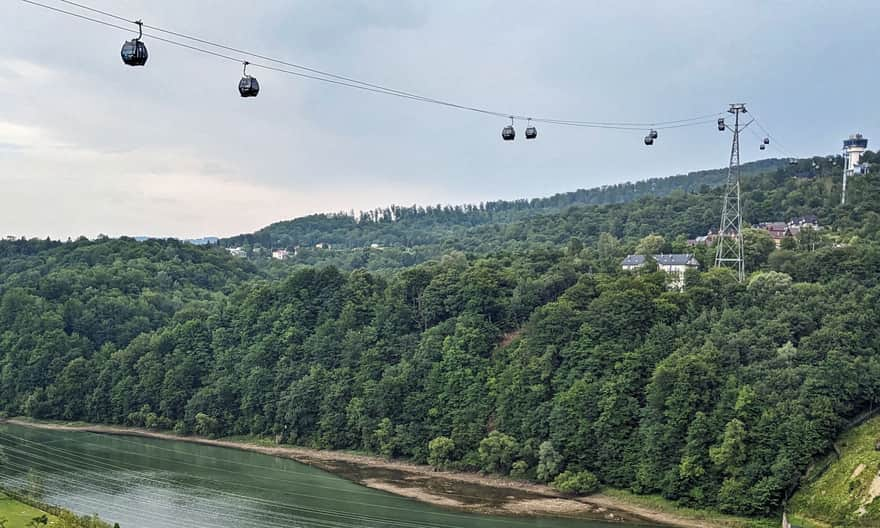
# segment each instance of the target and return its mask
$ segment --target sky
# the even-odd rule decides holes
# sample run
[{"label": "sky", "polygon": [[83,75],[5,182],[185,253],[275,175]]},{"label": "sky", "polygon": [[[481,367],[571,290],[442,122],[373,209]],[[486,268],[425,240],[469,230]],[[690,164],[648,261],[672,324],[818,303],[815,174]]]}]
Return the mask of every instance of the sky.
[{"label": "sky", "polygon": [[[197,237],[251,232],[273,222],[318,212],[355,211],[390,205],[465,203],[538,196],[728,165],[731,135],[718,132],[714,123],[663,131],[652,148],[641,143],[646,131],[601,130],[540,124],[536,141],[523,140],[524,123],[517,122],[518,140],[504,143],[499,135],[505,119],[345,88],[251,67],[263,88],[257,98],[242,99],[237,92],[241,65],[145,38],[151,56],[145,68],[123,66],[118,50],[132,34],[12,0],[0,0],[0,236],[66,237],[106,235]],[[245,2],[148,0],[80,0],[87,5],[157,26],[292,62],[422,95],[514,114],[584,121],[661,122],[726,111],[729,102],[743,102],[775,139],[768,151],[758,151],[759,138],[748,131],[743,135],[743,160],[838,153],[844,136],[857,131],[880,141],[876,88],[880,71],[871,65],[880,41],[876,26],[880,3],[859,1],[694,1],[635,2],[491,0],[260,0]],[[85,13],[58,0],[38,0],[46,4]]]}]

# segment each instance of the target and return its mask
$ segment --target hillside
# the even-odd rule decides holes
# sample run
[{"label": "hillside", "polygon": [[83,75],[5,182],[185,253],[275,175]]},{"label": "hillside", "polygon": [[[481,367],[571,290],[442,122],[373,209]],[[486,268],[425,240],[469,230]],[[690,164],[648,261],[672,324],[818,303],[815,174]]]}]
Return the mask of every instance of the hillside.
[{"label": "hillside", "polygon": [[[647,197],[662,197],[677,192],[691,193],[716,187],[726,181],[727,168],[693,172],[688,174],[579,190],[531,200],[495,201],[478,204],[451,206],[392,206],[359,213],[318,214],[273,224],[253,233],[222,239],[221,244],[227,247],[238,246],[272,248],[289,248],[300,246],[306,251],[320,243],[328,244],[337,250],[365,249],[374,244],[397,254],[406,249],[410,257],[401,256],[404,266],[439,254],[447,241],[454,239],[478,226],[503,225],[536,216],[559,213],[573,206],[623,204]],[[745,164],[742,169],[744,177],[769,172],[784,165],[783,160],[768,159]]]},{"label": "hillside", "polygon": [[[673,187],[689,180],[675,177],[666,180],[668,194],[664,196],[647,195],[627,202],[603,205],[573,205],[554,212],[535,208],[518,220],[475,222],[463,226],[462,219],[489,218],[489,213],[473,212],[448,213],[459,222],[434,219],[429,227],[419,223],[428,221],[427,214],[411,220],[355,222],[350,216],[310,217],[291,222],[309,231],[308,240],[341,240],[344,244],[328,250],[301,245],[296,256],[282,263],[271,262],[265,245],[261,253],[250,252],[255,263],[271,264],[269,269],[282,270],[288,266],[331,265],[348,270],[361,268],[381,272],[408,267],[457,251],[475,255],[487,255],[501,251],[518,252],[536,248],[558,250],[576,239],[579,244],[596,247],[603,232],[605,243],[632,249],[639,239],[653,233],[662,234],[669,243],[665,251],[685,251],[685,241],[717,227],[719,220],[720,189],[706,186],[697,191],[687,192]],[[806,214],[817,214],[824,223],[848,222],[850,218],[837,218],[840,190],[839,159],[814,158],[799,161],[796,165],[775,165],[767,172],[756,170],[743,178],[745,221],[754,225],[765,221],[783,221]],[[866,202],[864,193],[852,192],[851,197],[852,206],[856,211],[856,222],[841,226],[870,233],[872,224],[864,226],[860,208],[874,209],[874,205]],[[409,247],[385,246],[374,248],[368,247],[381,233],[392,234],[396,239],[414,241]],[[253,250],[262,246],[245,244],[245,249]],[[869,185],[856,179],[853,185]],[[349,249],[345,244],[359,244]]]},{"label": "hillside", "polygon": [[664,252],[684,249],[686,239],[715,225],[719,191],[676,192],[619,204],[573,207],[502,224],[476,225],[436,245],[437,258],[398,269],[345,271],[351,250],[326,252],[346,266],[278,266],[267,273],[215,246],[198,247],[175,241],[97,240],[63,244],[38,241],[0,242],[0,413],[128,425],[210,436],[251,435],[302,446],[365,451],[467,471],[480,471],[551,483],[563,489],[588,492],[601,485],[662,497],[682,505],[751,516],[778,515],[786,496],[817,457],[824,455],[850,419],[871,406],[880,390],[880,284],[880,178],[872,175],[851,180],[852,202],[840,207],[837,169],[821,157],[744,180],[746,215],[750,223],[816,213],[823,228],[787,239],[779,250],[765,230],[746,231],[747,282],[739,284],[728,270],[708,268],[712,247],[693,248],[704,267],[686,273],[684,291],[668,288],[666,275],[649,267],[635,273],[620,270],[621,258],[638,248]]},{"label": "hillside", "polygon": [[880,453],[877,449],[877,444],[880,439],[880,417],[876,417],[847,432],[836,441],[842,454],[819,478],[809,483],[795,494],[790,503],[790,510],[796,517],[835,526],[870,527],[880,525],[880,461]]}]

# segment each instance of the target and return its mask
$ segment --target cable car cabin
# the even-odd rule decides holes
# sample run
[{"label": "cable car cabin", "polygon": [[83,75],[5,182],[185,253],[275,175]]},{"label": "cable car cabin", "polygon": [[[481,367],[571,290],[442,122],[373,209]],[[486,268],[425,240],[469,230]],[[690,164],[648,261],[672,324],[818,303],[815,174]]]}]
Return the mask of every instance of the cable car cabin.
[{"label": "cable car cabin", "polygon": [[763,139],[763,143],[764,145],[768,145],[770,143],[770,139],[768,137],[764,137]]},{"label": "cable car cabin", "polygon": [[515,139],[515,130],[512,124],[504,127],[501,134],[504,141],[511,141]]},{"label": "cable car cabin", "polygon": [[764,144],[760,144],[759,146],[760,150],[764,150],[766,149],[766,145]]},{"label": "cable car cabin", "polygon": [[125,42],[121,50],[121,58],[126,65],[133,66],[144,66],[148,58],[148,52],[144,43],[138,39],[134,39]]},{"label": "cable car cabin", "polygon": [[239,86],[239,90],[241,97],[256,97],[260,90],[259,84],[256,78],[246,75],[240,81]]},{"label": "cable car cabin", "polygon": [[717,122],[718,130],[720,131],[724,131],[725,129],[725,123],[724,118],[719,118]]},{"label": "cable car cabin", "polygon": [[645,145],[649,146],[653,145],[654,141],[654,137],[653,139],[650,134],[645,136],[644,141]]},{"label": "cable car cabin", "polygon": [[649,133],[649,136],[653,139],[657,139],[658,137],[658,133],[656,130],[652,129]]},{"label": "cable car cabin", "polygon": [[537,136],[537,131],[535,127],[534,126],[530,126],[525,129],[525,138],[528,139],[535,139]]}]

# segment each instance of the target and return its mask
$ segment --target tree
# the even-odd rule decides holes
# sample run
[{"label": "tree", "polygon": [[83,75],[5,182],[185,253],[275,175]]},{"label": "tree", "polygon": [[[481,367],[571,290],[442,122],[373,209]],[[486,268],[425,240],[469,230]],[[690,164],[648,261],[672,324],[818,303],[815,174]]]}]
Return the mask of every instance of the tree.
[{"label": "tree", "polygon": [[486,437],[480,441],[478,451],[482,469],[488,472],[505,474],[509,473],[513,459],[518,448],[518,444],[514,438],[498,431],[493,431]]},{"label": "tree", "polygon": [[219,430],[219,424],[216,418],[210,416],[204,413],[198,413],[195,417],[195,425],[194,430],[196,434],[212,438],[216,436]]},{"label": "tree", "polygon": [[48,517],[45,513],[43,515],[32,518],[29,522],[27,526],[32,528],[36,528],[41,525],[46,526],[48,523]]},{"label": "tree", "polygon": [[394,429],[391,421],[388,417],[384,417],[379,423],[373,434],[374,444],[378,446],[378,451],[383,455],[389,457],[394,455],[395,451],[395,446]]},{"label": "tree", "polygon": [[430,440],[428,447],[428,463],[436,468],[445,468],[452,460],[452,456],[455,450],[455,443],[448,437],[444,436],[440,436]]},{"label": "tree", "polygon": [[758,269],[766,263],[769,256],[775,249],[775,244],[771,236],[766,230],[747,228],[742,231],[743,241],[744,262],[747,271],[751,272]]},{"label": "tree", "polygon": [[577,472],[569,471],[565,471],[557,476],[553,482],[553,487],[562,492],[582,495],[594,493],[599,490],[600,486],[599,481],[595,475],[588,471],[581,471]]},{"label": "tree", "polygon": [[661,253],[665,250],[666,245],[666,241],[663,236],[655,234],[647,235],[639,241],[635,249],[635,254],[648,256]]},{"label": "tree", "polygon": [[792,278],[788,274],[775,271],[768,271],[764,272],[758,272],[754,273],[749,277],[747,289],[755,298],[763,300],[773,296],[775,294],[789,289],[792,283]]},{"label": "tree", "polygon": [[552,480],[561,470],[563,458],[555,449],[552,442],[548,440],[540,443],[538,457],[539,460],[536,473],[538,480],[546,482]]},{"label": "tree", "polygon": [[727,474],[734,476],[742,473],[747,456],[745,440],[746,434],[745,425],[738,419],[734,418],[726,424],[722,438],[721,444],[711,447],[709,451],[711,460]]}]

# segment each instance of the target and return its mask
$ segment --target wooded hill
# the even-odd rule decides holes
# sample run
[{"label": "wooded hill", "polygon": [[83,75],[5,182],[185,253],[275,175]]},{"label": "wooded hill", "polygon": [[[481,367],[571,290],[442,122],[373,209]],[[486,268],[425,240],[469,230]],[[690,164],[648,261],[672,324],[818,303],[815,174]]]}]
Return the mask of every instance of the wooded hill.
[{"label": "wooded hill", "polygon": [[[0,242],[0,408],[9,415],[135,425],[211,436],[263,435],[297,445],[369,451],[447,467],[485,471],[555,483],[559,488],[584,493],[604,484],[746,515],[774,514],[815,457],[825,452],[848,419],[874,404],[880,394],[880,285],[880,177],[870,175],[851,179],[852,203],[840,207],[837,169],[820,157],[814,174],[811,160],[745,179],[745,207],[750,222],[816,213],[825,229],[790,239],[777,251],[765,231],[747,231],[748,280],[740,285],[727,269],[688,273],[684,291],[667,290],[665,275],[647,268],[640,273],[620,272],[620,259],[637,248],[666,251],[684,248],[684,240],[717,224],[719,191],[679,192],[612,205],[581,206],[495,225],[474,226],[439,246],[442,256],[424,263],[379,274],[364,270],[298,266],[260,269],[218,247],[196,247],[174,241],[84,240],[63,244],[36,241]],[[705,267],[712,249],[696,250]]]},{"label": "wooded hill", "polygon": [[[273,224],[254,233],[224,239],[219,242],[226,247],[244,247],[251,257],[268,258],[270,249],[300,247],[297,263],[330,263],[350,269],[364,267],[372,270],[405,267],[439,256],[452,249],[471,250],[456,241],[480,226],[493,226],[497,228],[533,217],[557,214],[573,206],[617,204],[631,202],[646,197],[663,197],[675,192],[693,193],[719,186],[727,179],[727,168],[693,172],[688,174],[579,190],[531,200],[495,201],[478,204],[422,206],[392,206],[369,211],[313,215]],[[743,175],[748,176],[771,171],[786,164],[783,160],[768,159],[746,164],[742,167]],[[328,244],[333,250],[314,250],[317,244]],[[370,250],[373,243],[381,248]]]}]

